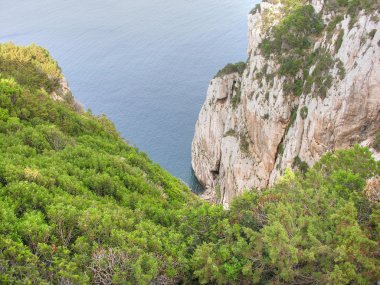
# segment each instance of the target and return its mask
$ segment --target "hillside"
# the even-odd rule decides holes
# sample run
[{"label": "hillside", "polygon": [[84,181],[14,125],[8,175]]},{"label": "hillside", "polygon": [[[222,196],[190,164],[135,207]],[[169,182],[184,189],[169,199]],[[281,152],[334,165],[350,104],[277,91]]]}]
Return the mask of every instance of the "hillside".
[{"label": "hillside", "polygon": [[349,148],[356,144],[370,146],[375,154],[380,159],[379,149],[373,149],[374,139],[380,131],[380,8],[378,0],[337,1],[333,0],[293,1],[286,0],[280,1],[262,1],[249,15],[248,56],[246,63],[231,64],[222,69],[210,83],[205,102],[199,115],[192,146],[192,165],[197,178],[207,190],[205,197],[228,208],[232,198],[251,188],[262,189],[272,185],[284,172],[287,167],[304,171],[315,163],[328,151]]},{"label": "hillside", "polygon": [[58,66],[46,50],[37,46],[19,47],[12,44],[0,44],[0,284],[261,284],[265,283],[280,284],[316,284],[370,284],[380,279],[379,261],[380,215],[378,188],[379,163],[374,161],[369,150],[359,146],[327,155],[305,174],[288,171],[274,187],[261,192],[250,192],[234,200],[229,211],[202,201],[177,179],[150,161],[148,157],[122,139],[111,122],[104,116],[96,116],[83,110],[74,100]]}]

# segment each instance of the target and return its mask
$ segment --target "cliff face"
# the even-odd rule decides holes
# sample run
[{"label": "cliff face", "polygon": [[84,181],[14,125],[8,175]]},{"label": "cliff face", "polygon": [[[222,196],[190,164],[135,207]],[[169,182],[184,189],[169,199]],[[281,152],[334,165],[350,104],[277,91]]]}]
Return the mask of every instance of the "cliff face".
[{"label": "cliff face", "polygon": [[[206,99],[197,121],[192,147],[192,165],[197,177],[206,190],[204,197],[211,201],[223,204],[227,209],[232,198],[246,190],[254,188],[261,189],[274,183],[287,167],[303,170],[318,160],[322,154],[330,150],[349,147],[357,143],[370,145],[380,127],[380,14],[376,3],[368,10],[357,8],[354,12],[346,7],[332,8],[331,1],[314,0],[308,5],[302,4],[297,8],[287,6],[286,1],[279,3],[262,2],[249,16],[249,41],[247,66],[242,74],[234,73],[221,75],[211,80]],[[300,15],[306,17],[295,20]],[[300,23],[298,28],[294,23]]]}]

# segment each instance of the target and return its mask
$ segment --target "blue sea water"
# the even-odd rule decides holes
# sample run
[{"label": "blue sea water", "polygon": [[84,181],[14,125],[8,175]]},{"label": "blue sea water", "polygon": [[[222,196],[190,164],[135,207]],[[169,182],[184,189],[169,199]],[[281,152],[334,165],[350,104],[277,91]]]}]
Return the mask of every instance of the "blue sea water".
[{"label": "blue sea water", "polygon": [[227,63],[246,59],[247,35],[247,15],[259,0],[138,0],[0,0],[0,41],[12,41],[23,46],[34,42],[48,49],[52,55],[59,63],[77,100],[96,114],[104,113],[114,122],[124,138],[149,155],[151,159],[190,185],[195,185],[191,169],[191,143],[197,116],[204,101],[209,81],[219,69]]}]

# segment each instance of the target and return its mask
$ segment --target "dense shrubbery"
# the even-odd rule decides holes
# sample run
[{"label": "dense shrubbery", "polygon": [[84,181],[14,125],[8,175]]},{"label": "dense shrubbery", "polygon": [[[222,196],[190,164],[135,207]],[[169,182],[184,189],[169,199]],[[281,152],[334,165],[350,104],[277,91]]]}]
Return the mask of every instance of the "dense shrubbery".
[{"label": "dense shrubbery", "polygon": [[266,57],[273,53],[280,54],[287,51],[291,51],[295,54],[302,56],[303,54],[303,50],[310,48],[311,44],[311,37],[320,33],[323,28],[323,23],[320,17],[315,12],[313,6],[309,5],[295,5],[295,6],[280,22],[280,23],[274,26],[271,32],[271,37],[264,39],[261,45],[261,48]]},{"label": "dense shrubbery", "polygon": [[233,202],[229,216],[229,221],[233,225],[224,225],[226,230],[223,237],[217,242],[211,242],[198,248],[195,253],[195,259],[199,264],[196,273],[204,282],[221,284],[234,283],[265,283],[282,284],[286,283],[297,284],[301,283],[312,284],[363,284],[379,279],[379,257],[377,240],[380,213],[378,205],[374,205],[365,198],[362,191],[366,179],[379,172],[379,166],[370,157],[369,151],[356,146],[354,149],[326,155],[316,166],[307,172],[305,178],[288,171],[276,186],[260,194],[256,192],[247,193]]},{"label": "dense shrubbery", "polygon": [[17,46],[11,43],[7,43],[3,44],[0,44],[0,73],[3,73],[16,79],[18,83],[23,85],[32,90],[43,88],[50,93],[59,86],[59,81],[62,77],[57,62],[50,57],[48,51],[38,46],[34,45],[23,47]]},{"label": "dense shrubbery", "polygon": [[[76,113],[74,106],[66,102],[55,102],[50,97],[51,86],[44,81],[34,81],[28,79],[43,73],[41,65],[45,62],[55,62],[45,53],[36,59],[42,64],[34,63],[32,59],[22,60],[24,49],[9,45],[17,51],[11,60],[19,64],[17,72],[10,68],[1,68],[0,89],[0,283],[26,283],[39,284],[45,282],[56,284],[82,284],[98,280],[108,274],[120,283],[128,280],[134,284],[145,284],[156,277],[176,280],[179,276],[183,277],[188,270],[184,261],[185,237],[176,229],[186,211],[186,205],[199,204],[198,199],[190,193],[187,187],[153,163],[142,153],[125,143],[119,136],[112,123],[103,116],[96,117],[88,113]],[[109,269],[106,265],[113,257],[119,260],[111,272],[104,272]],[[28,69],[32,61],[36,69]],[[0,58],[5,58],[3,49]],[[27,72],[22,69],[26,65]],[[60,72],[55,78],[61,77]],[[125,275],[127,270],[131,275]]]},{"label": "dense shrubbery", "polygon": [[367,149],[359,147],[326,155],[317,165],[301,174],[287,173],[276,186],[261,193],[254,191],[234,200],[230,211],[202,202],[190,192],[186,186],[121,139],[112,124],[106,118],[78,112],[67,102],[54,102],[47,93],[45,85],[39,88],[26,82],[21,84],[13,76],[13,72],[2,70],[0,83],[0,284],[176,284],[229,284],[280,283],[361,284],[372,283],[380,278],[378,245],[380,209],[378,204],[370,202],[362,192],[367,179],[379,174],[379,164],[374,161]]}]

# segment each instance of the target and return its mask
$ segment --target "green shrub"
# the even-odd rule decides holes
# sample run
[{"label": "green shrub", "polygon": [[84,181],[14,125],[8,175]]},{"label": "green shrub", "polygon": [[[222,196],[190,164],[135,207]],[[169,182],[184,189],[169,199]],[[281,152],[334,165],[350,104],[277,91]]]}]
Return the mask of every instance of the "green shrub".
[{"label": "green shrub", "polygon": [[223,69],[219,70],[215,77],[220,77],[234,73],[238,73],[241,75],[244,71],[246,67],[246,63],[244,62],[237,62],[239,63],[231,64],[231,63],[226,65]]},{"label": "green shrub", "polygon": [[272,53],[275,53],[279,55],[284,52],[289,51],[293,51],[298,54],[303,50],[310,47],[310,36],[319,34],[323,28],[323,23],[320,17],[315,12],[313,6],[309,5],[301,5],[292,10],[281,20],[279,24],[275,25],[266,39],[262,41],[261,47],[263,54],[268,56]]},{"label": "green shrub", "polygon": [[306,119],[308,114],[308,108],[305,106],[301,108],[300,113],[302,119]]},{"label": "green shrub", "polygon": [[288,56],[290,57],[283,58],[280,62],[279,75],[284,76],[289,76],[293,77],[297,75],[303,65],[303,63],[300,59],[296,59],[295,57]]},{"label": "green shrub", "polygon": [[380,132],[378,133],[377,133],[372,144],[372,146],[375,150],[380,151]]},{"label": "green shrub", "polygon": [[240,87],[235,87],[235,95],[232,97],[231,102],[233,109],[236,109],[239,104],[240,104],[241,100],[241,91]]},{"label": "green shrub", "polygon": [[328,90],[332,85],[333,78],[330,73],[331,68],[333,67],[335,62],[334,61],[332,57],[328,52],[324,51],[320,51],[320,52],[319,56],[314,60],[316,60],[315,67],[312,73],[312,82],[315,83],[315,93],[322,98],[324,98],[327,96],[327,92]]},{"label": "green shrub", "polygon": [[372,40],[377,32],[377,29],[374,29],[370,31],[368,35],[371,40]]},{"label": "green shrub", "polygon": [[241,134],[240,137],[240,149],[242,153],[247,154],[249,153],[249,142],[247,136],[243,134]]},{"label": "green shrub", "polygon": [[305,174],[309,168],[308,164],[300,159],[299,156],[296,156],[294,159],[292,166],[297,169],[302,173]]},{"label": "green shrub", "polygon": [[343,80],[346,74],[346,71],[342,61],[340,60],[338,60],[337,63],[338,73],[340,80]]},{"label": "green shrub", "polygon": [[344,18],[343,15],[338,15],[334,17],[328,24],[326,28],[327,32],[331,33],[332,32],[335,30],[337,24],[341,22]]},{"label": "green shrub", "polygon": [[261,13],[261,5],[260,4],[256,4],[256,6],[250,11],[251,12],[249,13],[253,15],[257,12]]},{"label": "green shrub", "polygon": [[224,135],[224,137],[232,136],[236,136],[236,131],[233,129],[229,129]]},{"label": "green shrub", "polygon": [[342,30],[340,31],[335,43],[335,52],[337,53],[339,50],[342,44],[344,36],[344,30]]},{"label": "green shrub", "polygon": [[280,143],[278,147],[277,155],[278,153],[278,155],[282,155],[284,151],[284,144],[282,143]]},{"label": "green shrub", "polygon": [[289,127],[293,126],[293,125],[297,118],[298,106],[294,108],[293,108],[291,112],[291,115],[289,121]]}]

